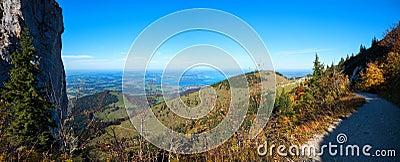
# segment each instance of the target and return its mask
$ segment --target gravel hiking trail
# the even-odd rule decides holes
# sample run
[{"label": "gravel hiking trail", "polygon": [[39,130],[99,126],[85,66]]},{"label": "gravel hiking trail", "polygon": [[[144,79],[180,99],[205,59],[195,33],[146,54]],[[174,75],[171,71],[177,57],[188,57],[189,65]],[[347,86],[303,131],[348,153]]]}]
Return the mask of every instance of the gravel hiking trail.
[{"label": "gravel hiking trail", "polygon": [[[323,134],[317,135],[306,144],[320,148],[324,145],[327,145],[322,156],[316,156],[311,159],[318,161],[361,161],[365,162],[370,161],[400,161],[400,108],[374,94],[361,92],[357,92],[357,94],[365,98],[366,102],[363,106],[359,107],[356,112],[353,113],[347,117],[334,123],[329,129],[327,133]],[[331,156],[329,152],[329,142],[333,145],[337,145],[337,155]],[[347,150],[346,147],[350,145],[357,145],[359,148],[359,157],[355,152],[352,156],[352,150],[349,146]],[[365,151],[371,155],[366,157],[363,153],[363,148],[365,145],[369,145],[373,148]],[[377,155],[383,155],[384,151],[387,154],[394,154],[391,150],[395,150],[395,156],[391,155],[391,157],[383,157]],[[342,147],[342,155],[340,155],[341,145]],[[343,138],[343,133],[346,137],[346,139]],[[339,135],[342,139],[337,139]],[[380,150],[378,154],[376,151]],[[348,154],[346,155],[346,150]]]}]

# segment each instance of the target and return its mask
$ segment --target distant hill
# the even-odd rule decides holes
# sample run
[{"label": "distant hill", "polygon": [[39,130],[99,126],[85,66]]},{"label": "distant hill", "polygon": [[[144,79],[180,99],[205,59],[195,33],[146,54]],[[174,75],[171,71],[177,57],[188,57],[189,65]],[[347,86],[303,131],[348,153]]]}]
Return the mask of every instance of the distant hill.
[{"label": "distant hill", "polygon": [[105,91],[98,93],[82,97],[77,100],[76,101],[72,113],[76,115],[81,113],[85,111],[86,110],[92,112],[96,112],[101,111],[109,105],[115,103],[116,103],[119,101],[117,96],[112,94],[112,91]]},{"label": "distant hill", "polygon": [[[112,107],[124,107],[123,98],[122,100],[122,95],[120,92],[108,91],[104,91],[97,93],[93,94],[84,96],[76,100],[72,110],[72,114],[77,115],[81,114],[82,113],[86,110],[86,111],[98,114],[98,113],[103,112]],[[276,73],[276,83],[278,84],[287,83],[289,80],[281,74],[280,73]],[[196,88],[192,89],[188,89],[188,91],[182,92],[181,95],[183,96],[198,92],[199,88]],[[211,86],[215,86],[228,81],[227,80],[222,81],[214,84]],[[251,74],[252,73],[248,73],[247,75]]]}]

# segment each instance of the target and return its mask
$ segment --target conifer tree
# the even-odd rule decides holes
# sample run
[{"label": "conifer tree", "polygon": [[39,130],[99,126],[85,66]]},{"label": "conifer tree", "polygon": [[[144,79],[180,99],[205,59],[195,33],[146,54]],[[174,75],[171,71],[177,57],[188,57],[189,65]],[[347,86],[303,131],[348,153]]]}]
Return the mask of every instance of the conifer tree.
[{"label": "conifer tree", "polygon": [[29,149],[33,148],[37,151],[45,151],[52,141],[52,136],[50,130],[50,128],[55,126],[54,122],[51,118],[51,114],[50,110],[54,109],[53,105],[50,101],[47,91],[44,86],[39,85],[38,77],[41,71],[39,68],[39,58],[33,44],[33,40],[30,35],[29,31],[26,27],[22,32],[20,42],[21,48],[10,54],[11,62],[14,68],[9,72],[10,80],[4,83],[5,89],[0,91],[0,95],[9,103],[11,110],[11,123],[7,131],[10,138],[10,143],[17,147],[21,147]]},{"label": "conifer tree", "polygon": [[316,80],[317,79],[322,75],[324,70],[324,66],[319,60],[319,58],[317,54],[316,53],[315,58],[313,69],[313,76]]},{"label": "conifer tree", "polygon": [[371,47],[375,47],[379,42],[377,38],[375,36],[372,40]]},{"label": "conifer tree", "polygon": [[360,52],[358,53],[364,53],[366,51],[366,47],[361,44],[360,47]]},{"label": "conifer tree", "polygon": [[339,69],[343,69],[344,67],[343,68],[345,61],[346,60],[342,57],[337,66],[338,66]]},{"label": "conifer tree", "polygon": [[289,94],[286,91],[285,93],[285,89],[283,89],[280,94],[281,95],[277,96],[275,101],[274,108],[274,113],[278,112],[283,114],[290,113],[291,113],[291,102]]}]

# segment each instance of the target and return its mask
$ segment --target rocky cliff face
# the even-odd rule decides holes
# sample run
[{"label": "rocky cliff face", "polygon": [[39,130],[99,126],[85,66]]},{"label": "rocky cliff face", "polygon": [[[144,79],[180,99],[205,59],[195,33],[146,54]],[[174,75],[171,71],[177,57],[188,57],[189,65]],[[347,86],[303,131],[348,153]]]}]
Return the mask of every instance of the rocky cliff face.
[{"label": "rocky cliff face", "polygon": [[[67,99],[65,77],[64,67],[61,57],[61,49],[62,45],[61,40],[61,35],[64,30],[63,24],[62,9],[60,8],[55,0],[0,0],[1,5],[0,8],[0,70],[0,88],[3,82],[8,79],[8,72],[11,68],[9,54],[15,51],[19,45],[19,38],[23,28],[28,27],[32,36],[34,39],[34,46],[41,58],[40,62],[41,68],[43,71],[40,77],[42,84],[53,86],[54,92],[52,97],[53,101],[57,100],[61,106],[63,114],[66,115],[67,105]],[[60,120],[59,116],[54,113],[54,117],[58,123]]]}]

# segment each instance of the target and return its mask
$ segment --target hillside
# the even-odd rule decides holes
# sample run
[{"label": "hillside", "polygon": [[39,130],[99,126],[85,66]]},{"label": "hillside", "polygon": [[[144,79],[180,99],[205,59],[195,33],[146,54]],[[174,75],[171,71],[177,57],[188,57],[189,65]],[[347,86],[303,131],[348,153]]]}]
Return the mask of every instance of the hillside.
[{"label": "hillside", "polygon": [[380,94],[382,96],[398,105],[400,105],[398,98],[400,98],[400,59],[399,53],[400,51],[400,22],[385,32],[385,37],[381,40],[377,40],[375,37],[372,41],[371,46],[368,50],[365,46],[361,45],[359,53],[345,60],[343,59],[339,64],[346,74],[349,76],[350,80],[356,88],[361,90]]},{"label": "hillside", "polygon": [[[128,109],[132,116],[139,115],[134,118],[134,122],[140,122],[143,116],[147,116],[154,113],[155,117],[149,120],[158,122],[145,123],[147,129],[160,130],[156,132],[141,132],[153,133],[153,139],[159,141],[160,137],[173,137],[166,129],[171,129],[189,138],[196,137],[195,133],[201,133],[217,128],[220,132],[230,134],[229,130],[235,130],[234,134],[221,145],[214,149],[198,154],[184,155],[166,151],[155,146],[138,133],[127,116],[127,112],[122,102],[122,94],[108,91],[80,98],[77,103],[91,103],[87,105],[83,104],[84,109],[79,108],[73,109],[85,120],[75,123],[81,128],[81,132],[75,132],[80,139],[76,149],[74,159],[79,161],[87,158],[91,159],[104,160],[118,158],[130,161],[139,159],[143,161],[162,159],[167,159],[173,161],[213,161],[240,160],[245,161],[250,160],[273,160],[284,161],[296,159],[301,160],[305,157],[280,157],[275,153],[270,156],[259,156],[254,148],[259,144],[266,141],[274,143],[287,145],[291,143],[300,144],[304,143],[317,133],[322,133],[333,122],[348,115],[364,103],[365,99],[352,94],[348,78],[340,70],[339,66],[324,67],[317,55],[314,64],[314,73],[306,78],[295,80],[289,80],[279,75],[271,75],[271,71],[253,72],[230,78],[234,80],[245,76],[248,87],[231,81],[232,85],[226,80],[214,84],[204,89],[207,94],[209,89],[214,89],[216,95],[200,100],[199,96],[204,92],[195,91],[164,102],[157,96],[125,96],[126,102],[135,102]],[[267,93],[260,93],[261,78],[265,80],[275,79],[277,82],[275,103],[272,113],[265,127],[260,128],[261,133],[251,140],[247,139],[257,122],[258,105],[271,102],[270,89],[276,86],[262,86],[267,88]],[[171,111],[171,107],[178,107],[179,101],[192,108],[199,105],[213,106],[209,112],[203,113],[202,109],[183,109],[189,111],[201,111],[202,116],[189,119],[179,116],[175,109]],[[174,149],[182,150],[193,148],[189,142],[174,142]],[[240,126],[238,121],[229,119],[229,112],[239,112],[243,120]],[[140,104],[147,105],[146,100],[152,103],[151,112],[141,108]],[[229,122],[229,128],[221,130],[216,127],[224,123]],[[230,97],[238,100],[232,110]],[[244,95],[246,91],[250,93],[249,102],[245,101],[247,95]],[[209,146],[202,139],[198,144]],[[161,142],[166,145],[171,142]],[[239,129],[232,128],[236,125]],[[104,97],[109,99],[103,101]],[[242,115],[243,110],[247,110]],[[159,123],[163,125],[154,125]]]},{"label": "hillside", "polygon": [[[137,133],[130,122],[123,102],[123,98],[120,92],[105,91],[105,92],[98,93],[80,98],[76,101],[72,112],[77,123],[75,123],[77,132],[83,131],[90,124],[92,124],[92,129],[99,130],[100,134],[82,133],[83,138],[88,138],[92,139],[89,145],[95,145],[111,140],[114,134],[118,138],[129,138],[136,137]],[[229,102],[228,97],[230,94],[228,81],[226,80],[210,85],[216,89],[219,100],[217,100],[217,108],[214,108],[209,114],[202,118],[195,120],[188,120],[176,115],[168,108],[166,106],[165,102],[158,103],[152,107],[152,109],[162,123],[178,132],[185,133],[196,133],[211,129],[217,125],[223,119],[226,114]],[[181,98],[188,106],[193,107],[200,103],[198,90],[194,92],[183,93]],[[247,73],[246,76],[249,81],[249,85],[250,89],[254,89],[253,87],[259,83],[260,75],[257,73]],[[276,75],[276,79],[277,85],[285,85],[289,83],[293,83],[290,87],[294,88],[296,80],[289,80],[281,75]],[[250,125],[250,120],[253,120],[257,109],[250,109],[250,113],[252,118],[248,118],[244,126],[243,130],[246,130]],[[264,79],[272,79],[270,73],[271,72],[262,72],[261,75]],[[173,104],[180,100],[178,98],[168,101]],[[282,90],[284,86],[279,86],[278,91]],[[154,97],[148,96],[149,99]],[[241,77],[243,75],[232,78]]]},{"label": "hillside", "polygon": [[[121,92],[105,91],[98,93],[94,94],[85,96],[80,98],[75,101],[73,106],[72,113],[75,117],[78,116],[84,116],[84,114],[91,114],[97,118],[103,121],[112,121],[118,119],[127,117],[126,110],[125,110],[122,96]],[[276,81],[277,85],[281,85],[290,83],[295,81],[290,81],[281,74],[276,74]],[[194,96],[199,89],[195,90],[191,89],[186,92],[181,93],[184,99],[185,98]],[[227,80],[222,81],[212,85],[214,88],[222,84],[226,84]],[[159,104],[154,107],[157,107],[161,104]]]}]

